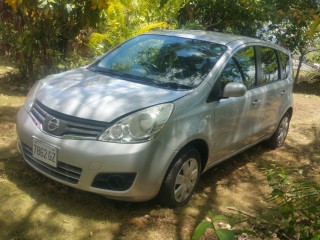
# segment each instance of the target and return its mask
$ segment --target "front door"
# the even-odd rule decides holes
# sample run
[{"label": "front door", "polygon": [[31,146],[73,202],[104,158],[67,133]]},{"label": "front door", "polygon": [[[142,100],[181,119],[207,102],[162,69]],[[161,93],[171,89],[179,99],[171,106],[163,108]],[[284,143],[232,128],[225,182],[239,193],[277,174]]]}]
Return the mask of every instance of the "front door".
[{"label": "front door", "polygon": [[240,97],[233,97],[209,103],[212,104],[212,110],[214,114],[212,145],[213,150],[211,160],[217,161],[230,155],[258,140],[261,129],[261,118],[262,110],[261,105],[262,101],[261,96],[261,91],[257,86],[255,48],[253,47],[245,47],[236,52],[228,62],[215,84],[216,84],[214,88],[220,88],[222,93],[225,85],[231,82],[239,82],[245,84],[248,90],[244,96]]}]

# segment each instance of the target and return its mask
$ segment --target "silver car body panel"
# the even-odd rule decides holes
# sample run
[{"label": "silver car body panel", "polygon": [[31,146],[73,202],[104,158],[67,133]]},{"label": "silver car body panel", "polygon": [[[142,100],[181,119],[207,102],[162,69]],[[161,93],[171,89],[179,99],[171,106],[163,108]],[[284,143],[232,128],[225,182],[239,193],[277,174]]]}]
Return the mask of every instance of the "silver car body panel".
[{"label": "silver car body panel", "polygon": [[[76,188],[104,195],[110,198],[134,201],[141,201],[150,199],[156,196],[160,188],[164,178],[176,154],[187,145],[195,140],[204,142],[208,149],[208,158],[204,167],[204,171],[224,160],[246,149],[259,142],[269,138],[274,132],[280,120],[287,110],[292,108],[292,96],[293,78],[291,70],[287,79],[276,81],[267,85],[249,89],[244,96],[227,98],[216,101],[207,102],[211,90],[228,61],[236,51],[246,46],[267,46],[289,54],[287,50],[276,45],[252,38],[219,33],[200,31],[157,31],[149,34],[157,34],[195,39],[219,43],[227,46],[227,50],[200,85],[193,90],[179,91],[164,89],[110,77],[82,68],[51,76],[43,80],[47,85],[37,92],[37,99],[49,108],[65,114],[81,118],[101,121],[112,122],[121,117],[137,110],[162,103],[173,102],[175,107],[169,120],[156,139],[140,143],[130,144],[103,142],[96,140],[73,140],[54,137],[42,131],[34,123],[25,109],[20,109],[17,120],[17,130],[19,138],[19,145],[23,153],[23,144],[32,147],[32,138],[38,139],[58,148],[58,161],[82,168],[82,174],[77,184],[70,184],[42,171],[28,162],[34,168],[50,178]],[[106,172],[135,172],[137,175],[131,187],[125,191],[114,191],[95,188],[90,185],[97,174]]]},{"label": "silver car body panel", "polygon": [[191,92],[192,91],[176,91],[158,88],[135,82],[131,82],[117,78],[110,77],[102,74],[90,71],[85,68],[80,68],[51,76],[43,80],[45,87],[41,88],[37,95],[37,99],[46,106],[56,111],[69,115],[81,118],[102,121],[110,122],[123,115],[150,106],[165,102],[171,102]]}]

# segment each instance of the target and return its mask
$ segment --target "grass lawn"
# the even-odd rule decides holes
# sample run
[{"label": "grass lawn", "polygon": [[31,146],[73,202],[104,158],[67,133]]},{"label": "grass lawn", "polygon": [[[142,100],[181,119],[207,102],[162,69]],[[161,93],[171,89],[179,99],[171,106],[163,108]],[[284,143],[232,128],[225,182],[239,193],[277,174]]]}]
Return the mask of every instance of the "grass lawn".
[{"label": "grass lawn", "polygon": [[[300,168],[304,170],[304,174],[319,181],[320,159],[320,88],[319,83],[309,85],[301,84],[295,88],[294,101],[294,114],[286,143],[282,148],[272,151],[260,145],[256,146],[210,170],[202,176],[199,187],[189,204],[184,207],[174,209],[162,208],[153,201],[142,203],[128,203],[113,201],[97,195],[73,189],[55,182],[43,176],[32,169],[25,163],[16,149],[15,119],[18,109],[24,102],[24,96],[17,88],[0,78],[0,230],[0,239],[166,239],[189,239],[198,223],[204,218],[210,209],[215,213],[230,213],[230,207],[253,214],[260,213],[269,206],[263,198],[270,190],[261,168],[276,164],[291,169]],[[2,65],[0,60],[0,73],[8,70],[8,65]]]}]

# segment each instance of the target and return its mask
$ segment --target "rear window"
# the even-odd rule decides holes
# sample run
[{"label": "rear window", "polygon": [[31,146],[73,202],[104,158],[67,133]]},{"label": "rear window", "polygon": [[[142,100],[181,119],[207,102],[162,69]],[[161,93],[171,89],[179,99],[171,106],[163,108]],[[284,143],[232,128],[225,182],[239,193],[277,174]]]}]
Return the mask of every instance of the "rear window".
[{"label": "rear window", "polygon": [[271,82],[279,80],[279,69],[277,56],[275,50],[267,47],[261,47],[260,50],[261,54],[262,74],[261,84],[266,84]]},{"label": "rear window", "polygon": [[280,60],[282,69],[281,70],[281,79],[286,79],[288,77],[290,69],[289,58],[289,56],[283,52],[282,51],[278,51],[278,53]]}]

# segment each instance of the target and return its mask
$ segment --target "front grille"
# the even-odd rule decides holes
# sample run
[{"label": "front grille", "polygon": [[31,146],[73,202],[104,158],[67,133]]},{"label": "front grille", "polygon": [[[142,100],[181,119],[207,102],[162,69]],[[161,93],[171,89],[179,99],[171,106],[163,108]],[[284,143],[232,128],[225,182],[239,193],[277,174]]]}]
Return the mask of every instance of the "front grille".
[{"label": "front grille", "polygon": [[60,113],[49,108],[42,104],[40,101],[36,100],[32,107],[31,112],[32,116],[42,125],[42,130],[47,133],[52,135],[61,137],[82,138],[96,139],[108,126],[109,124],[105,122],[98,121],[85,119],[72,116]]},{"label": "front grille", "polygon": [[34,158],[32,154],[32,149],[26,145],[22,143],[22,150],[26,161],[31,165],[42,172],[43,172],[51,176],[63,181],[74,184],[77,184],[80,178],[82,171],[82,169],[62,162],[57,161],[57,168],[54,167]]}]

